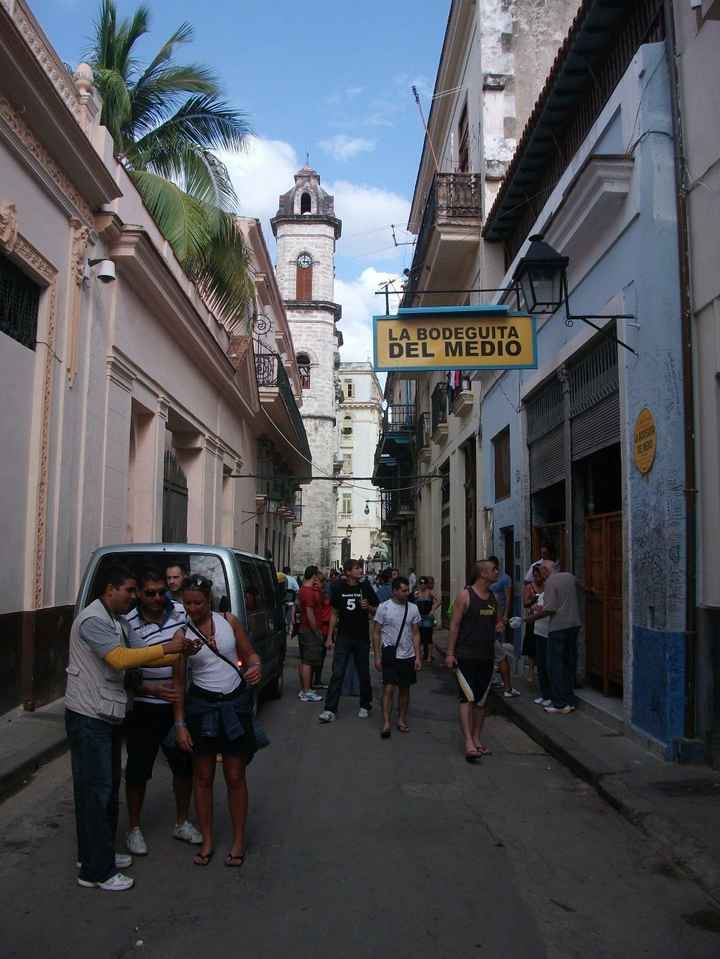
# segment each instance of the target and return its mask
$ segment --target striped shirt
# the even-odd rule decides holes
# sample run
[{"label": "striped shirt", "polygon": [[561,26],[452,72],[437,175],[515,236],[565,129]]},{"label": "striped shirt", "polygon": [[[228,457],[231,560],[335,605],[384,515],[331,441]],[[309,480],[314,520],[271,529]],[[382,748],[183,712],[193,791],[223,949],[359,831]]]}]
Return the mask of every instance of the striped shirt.
[{"label": "striped shirt", "polygon": [[[129,647],[134,648],[142,648],[171,641],[176,631],[186,622],[185,608],[179,603],[173,602],[166,610],[164,620],[160,624],[146,621],[142,617],[139,606],[132,610],[125,618],[129,628]],[[163,666],[161,667],[145,667],[141,669],[143,683],[162,682],[168,682],[172,680],[173,666]],[[166,701],[146,695],[137,695],[135,701],[167,705]]]}]

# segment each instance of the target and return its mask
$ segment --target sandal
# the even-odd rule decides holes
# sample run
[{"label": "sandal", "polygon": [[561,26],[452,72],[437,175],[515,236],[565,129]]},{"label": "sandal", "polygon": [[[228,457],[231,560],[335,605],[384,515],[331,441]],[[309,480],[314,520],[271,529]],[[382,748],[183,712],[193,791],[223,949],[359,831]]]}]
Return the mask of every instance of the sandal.
[{"label": "sandal", "polygon": [[477,748],[478,754],[482,756],[487,756],[492,755],[492,751],[487,747],[481,744]]},{"label": "sandal", "polygon": [[397,729],[402,733],[409,733],[409,728],[407,724],[406,723],[398,722],[397,725]]},{"label": "sandal", "polygon": [[477,753],[465,753],[465,761],[471,764],[474,764],[481,761],[481,757],[480,753],[476,752]]},{"label": "sandal", "polygon": [[383,729],[380,735],[382,739],[389,739],[391,736],[391,730],[389,729]]},{"label": "sandal", "polygon": [[211,850],[207,853],[203,853],[199,852],[194,856],[192,861],[194,865],[199,866],[208,866],[214,854],[214,850]]},{"label": "sandal", "polygon": [[244,862],[245,854],[239,854],[235,855],[230,852],[228,852],[224,863],[226,867],[234,868],[238,868],[242,866]]}]

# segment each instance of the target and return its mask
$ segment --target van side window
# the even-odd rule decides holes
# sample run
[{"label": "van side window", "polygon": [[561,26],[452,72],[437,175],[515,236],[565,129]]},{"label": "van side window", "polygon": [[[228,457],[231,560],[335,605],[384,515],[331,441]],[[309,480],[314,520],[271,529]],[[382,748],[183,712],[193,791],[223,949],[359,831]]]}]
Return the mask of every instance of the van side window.
[{"label": "van side window", "polygon": [[273,578],[271,568],[268,564],[262,564],[259,569],[261,578],[265,606],[270,610],[274,608],[278,591],[277,588],[277,581],[273,582]]},{"label": "van side window", "polygon": [[236,553],[237,561],[244,587],[246,608],[248,613],[263,612],[272,607],[268,605],[265,596],[265,591],[258,567],[253,561]]}]

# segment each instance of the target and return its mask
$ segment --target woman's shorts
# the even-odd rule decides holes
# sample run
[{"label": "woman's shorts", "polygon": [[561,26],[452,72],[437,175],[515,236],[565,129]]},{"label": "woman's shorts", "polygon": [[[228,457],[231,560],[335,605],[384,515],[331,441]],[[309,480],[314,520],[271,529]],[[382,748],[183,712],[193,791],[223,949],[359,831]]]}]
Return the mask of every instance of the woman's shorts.
[{"label": "woman's shorts", "polygon": [[382,668],[382,677],[383,685],[393,685],[402,688],[407,688],[416,683],[415,659],[414,657],[405,659],[395,659],[391,661],[383,661]]},{"label": "woman's shorts", "polygon": [[324,646],[324,638],[310,631],[302,631],[299,636],[300,657],[303,664],[313,667],[318,667],[322,665],[322,653]]},{"label": "woman's shorts", "polygon": [[[473,692],[474,704],[480,706],[484,706],[490,690],[495,667],[492,660],[487,661],[459,660],[458,667]],[[467,703],[468,701],[462,689],[458,686],[458,698],[461,703]]]}]

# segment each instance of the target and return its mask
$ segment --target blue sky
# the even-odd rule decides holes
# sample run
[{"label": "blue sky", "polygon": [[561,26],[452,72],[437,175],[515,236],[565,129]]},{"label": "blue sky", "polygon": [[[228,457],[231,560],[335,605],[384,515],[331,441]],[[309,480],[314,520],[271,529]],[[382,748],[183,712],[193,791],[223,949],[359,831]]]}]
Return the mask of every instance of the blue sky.
[{"label": "blue sky", "polygon": [[[307,3],[284,0],[247,0],[243,3],[156,0],[149,3],[152,12],[151,33],[140,53],[149,57],[184,19],[194,24],[195,41],[183,50],[182,59],[210,64],[222,79],[228,101],[247,112],[256,135],[246,156],[227,158],[244,214],[260,216],[265,224],[276,208],[278,194],[292,186],[292,173],[304,163],[306,150],[325,187],[336,194],[336,212],[343,221],[343,236],[338,244],[336,298],[343,305],[344,359],[365,359],[370,349],[370,316],[378,298],[371,294],[382,274],[398,274],[411,260],[412,246],[394,247],[389,223],[405,226],[424,133],[410,89],[413,82],[419,86],[427,114],[450,0],[364,0],[317,0]],[[98,5],[97,0],[31,0],[32,10],[62,58],[74,67],[88,46]],[[118,0],[121,15],[134,10],[137,4]],[[398,240],[412,239],[398,230]]]}]

